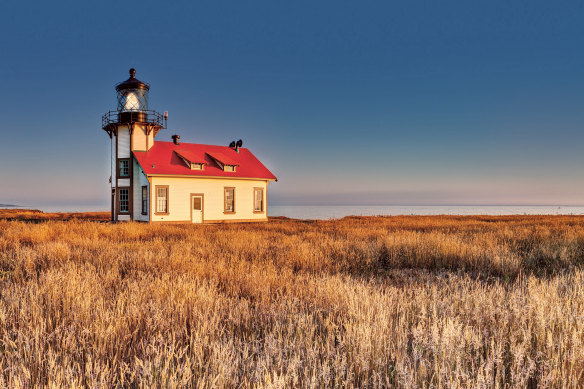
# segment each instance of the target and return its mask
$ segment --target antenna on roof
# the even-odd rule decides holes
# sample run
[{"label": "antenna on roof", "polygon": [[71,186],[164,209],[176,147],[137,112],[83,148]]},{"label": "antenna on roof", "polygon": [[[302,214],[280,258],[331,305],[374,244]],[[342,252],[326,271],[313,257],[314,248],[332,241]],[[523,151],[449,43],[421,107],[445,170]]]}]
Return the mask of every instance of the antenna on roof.
[{"label": "antenna on roof", "polygon": [[239,139],[236,144],[235,151],[238,152],[239,152],[239,148],[242,147],[243,144],[242,139]]},{"label": "antenna on roof", "polygon": [[236,146],[236,142],[234,141],[232,141],[229,145],[230,148],[235,148]]}]

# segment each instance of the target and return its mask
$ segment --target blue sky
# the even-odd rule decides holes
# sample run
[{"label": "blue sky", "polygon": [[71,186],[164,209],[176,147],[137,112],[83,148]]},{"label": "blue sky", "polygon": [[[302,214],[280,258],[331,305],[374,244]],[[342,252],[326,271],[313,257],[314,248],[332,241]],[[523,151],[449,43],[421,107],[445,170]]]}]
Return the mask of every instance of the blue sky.
[{"label": "blue sky", "polygon": [[169,127],[156,139],[167,140],[177,132],[185,142],[224,144],[239,137],[280,179],[268,190],[272,204],[537,204],[584,205],[584,6],[583,2],[515,1],[459,1],[347,2],[343,1],[167,2],[34,2],[4,0],[0,7],[0,203],[35,204],[101,204],[108,209],[108,136],[100,128],[101,114],[116,107],[114,84],[127,78],[128,69],[135,66],[138,78],[151,84],[150,108],[170,112]]}]

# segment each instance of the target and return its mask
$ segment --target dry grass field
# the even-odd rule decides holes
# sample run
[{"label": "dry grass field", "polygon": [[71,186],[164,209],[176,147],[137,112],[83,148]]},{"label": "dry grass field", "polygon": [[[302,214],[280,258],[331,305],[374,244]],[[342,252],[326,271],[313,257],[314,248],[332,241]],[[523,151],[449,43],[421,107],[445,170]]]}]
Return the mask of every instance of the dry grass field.
[{"label": "dry grass field", "polygon": [[39,221],[58,220],[81,220],[104,221],[110,220],[110,214],[106,212],[95,212],[73,213],[45,213],[39,210],[23,209],[0,209],[0,220],[11,220],[34,221],[41,222]]},{"label": "dry grass field", "polygon": [[[39,215],[21,220],[0,220],[0,385],[7,387],[359,387],[452,388],[580,387],[584,386],[584,218],[567,216],[477,217],[358,217],[329,221],[272,220],[267,224],[225,225],[182,225],[112,224],[90,220],[104,218],[101,214],[55,220]],[[18,212],[0,213],[4,219],[19,219]]]}]

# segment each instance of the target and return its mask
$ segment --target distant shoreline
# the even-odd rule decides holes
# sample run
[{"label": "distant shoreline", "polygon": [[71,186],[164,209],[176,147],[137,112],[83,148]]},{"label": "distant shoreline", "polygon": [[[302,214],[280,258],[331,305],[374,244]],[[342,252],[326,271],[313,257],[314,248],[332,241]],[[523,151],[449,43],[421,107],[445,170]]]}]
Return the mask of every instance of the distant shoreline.
[{"label": "distant shoreline", "polygon": [[[344,218],[377,217],[446,217],[462,218],[483,217],[512,217],[517,216],[521,217],[556,216],[584,216],[584,207],[475,207],[471,208],[455,207],[332,207],[325,209],[319,207],[273,206],[268,209],[268,216],[270,220],[284,219],[299,220],[339,220]],[[74,210],[68,211],[39,209],[35,208],[3,208],[0,204],[0,219],[21,220],[40,220],[95,219],[104,221],[110,219],[110,211],[102,209],[96,210]]]}]

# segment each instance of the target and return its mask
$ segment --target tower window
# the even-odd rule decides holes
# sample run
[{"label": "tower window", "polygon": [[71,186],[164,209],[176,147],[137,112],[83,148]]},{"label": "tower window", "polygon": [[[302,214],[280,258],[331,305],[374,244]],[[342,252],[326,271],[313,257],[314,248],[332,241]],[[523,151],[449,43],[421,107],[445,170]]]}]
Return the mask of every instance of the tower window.
[{"label": "tower window", "polygon": [[168,214],[168,186],[156,186],[156,214]]},{"label": "tower window", "polygon": [[263,188],[254,188],[254,213],[263,213],[264,209],[263,192]]},{"label": "tower window", "polygon": [[119,213],[129,213],[129,188],[119,188],[119,200],[118,198],[119,204]]},{"label": "tower window", "polygon": [[235,213],[235,188],[231,187],[225,187],[224,190],[224,213]]},{"label": "tower window", "polygon": [[142,186],[142,215],[147,215],[148,213],[148,187],[146,186]]},{"label": "tower window", "polygon": [[118,159],[118,177],[129,177],[130,173],[130,160],[128,159]]}]

